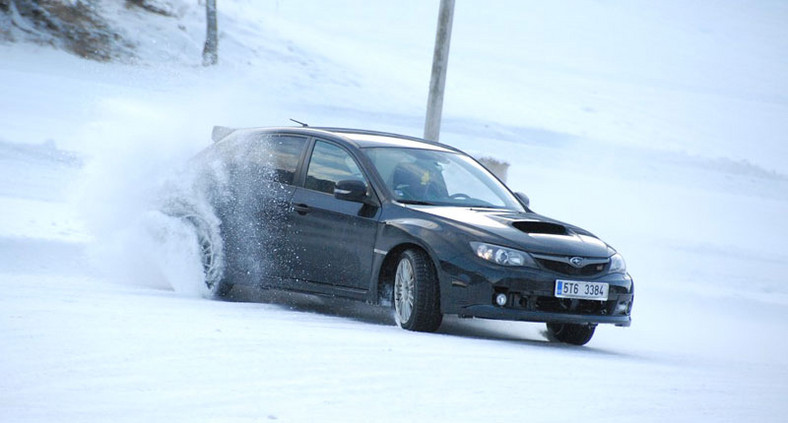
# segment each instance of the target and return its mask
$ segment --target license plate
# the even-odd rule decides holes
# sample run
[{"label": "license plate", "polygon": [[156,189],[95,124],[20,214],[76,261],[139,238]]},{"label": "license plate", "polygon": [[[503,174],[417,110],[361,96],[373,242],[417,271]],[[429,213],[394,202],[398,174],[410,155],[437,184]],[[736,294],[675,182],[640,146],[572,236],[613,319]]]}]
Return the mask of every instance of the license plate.
[{"label": "license plate", "polygon": [[577,281],[557,280],[555,287],[555,296],[562,298],[592,299],[603,300],[607,300],[608,294],[609,284],[607,283]]}]

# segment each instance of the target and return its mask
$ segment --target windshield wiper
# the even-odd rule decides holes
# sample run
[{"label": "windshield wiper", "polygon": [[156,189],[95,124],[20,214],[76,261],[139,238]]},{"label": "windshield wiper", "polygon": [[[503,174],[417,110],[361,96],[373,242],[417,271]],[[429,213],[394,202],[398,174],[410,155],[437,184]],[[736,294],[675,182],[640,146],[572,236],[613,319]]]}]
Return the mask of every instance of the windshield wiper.
[{"label": "windshield wiper", "polygon": [[497,210],[506,209],[508,208],[500,206],[486,205],[477,204],[475,205],[462,205],[462,207],[465,207],[473,209],[493,209]]},{"label": "windshield wiper", "polygon": [[420,200],[409,200],[403,199],[401,200],[395,200],[398,202],[403,204],[420,205],[425,205],[434,206],[438,204],[434,203]]}]

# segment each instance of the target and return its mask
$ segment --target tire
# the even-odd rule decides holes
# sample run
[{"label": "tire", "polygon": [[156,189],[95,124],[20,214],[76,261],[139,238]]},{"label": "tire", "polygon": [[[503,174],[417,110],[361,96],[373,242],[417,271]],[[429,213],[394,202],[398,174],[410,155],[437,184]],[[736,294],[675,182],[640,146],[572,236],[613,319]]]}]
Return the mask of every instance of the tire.
[{"label": "tire", "polygon": [[565,324],[551,323],[547,323],[548,338],[556,340],[560,342],[580,346],[584,345],[590,341],[595,331],[596,325]]},{"label": "tire", "polygon": [[435,332],[442,322],[442,313],[440,312],[439,287],[435,270],[428,256],[422,251],[415,249],[410,249],[403,252],[400,257],[396,269],[394,279],[394,301],[395,317],[399,326],[407,330],[423,332]]},{"label": "tire", "polygon": [[222,299],[227,297],[232,288],[232,284],[228,282],[225,269],[225,259],[222,240],[218,233],[213,232],[207,222],[198,216],[191,215],[184,218],[195,228],[201,262],[204,274],[203,287],[205,296],[212,299]]}]

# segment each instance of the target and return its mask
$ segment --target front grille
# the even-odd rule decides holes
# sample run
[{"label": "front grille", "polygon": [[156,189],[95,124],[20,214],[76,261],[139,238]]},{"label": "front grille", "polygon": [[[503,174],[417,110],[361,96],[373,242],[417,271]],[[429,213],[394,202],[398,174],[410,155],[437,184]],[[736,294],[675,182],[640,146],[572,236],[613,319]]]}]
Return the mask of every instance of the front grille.
[{"label": "front grille", "polygon": [[589,300],[570,299],[540,296],[520,296],[515,294],[516,301],[513,303],[514,307],[534,311],[539,311],[555,313],[566,313],[596,315],[602,316],[611,314],[616,304],[616,300],[603,301]]},{"label": "front grille", "polygon": [[541,258],[535,258],[540,265],[549,270],[566,275],[573,276],[593,276],[602,273],[607,266],[607,263],[596,263],[587,265],[580,268],[577,268],[565,262]]},{"label": "front grille", "polygon": [[544,297],[537,297],[535,307],[536,310],[548,312],[568,312],[584,314],[601,315],[607,315],[611,306],[615,305],[615,301],[574,300],[562,298]]}]

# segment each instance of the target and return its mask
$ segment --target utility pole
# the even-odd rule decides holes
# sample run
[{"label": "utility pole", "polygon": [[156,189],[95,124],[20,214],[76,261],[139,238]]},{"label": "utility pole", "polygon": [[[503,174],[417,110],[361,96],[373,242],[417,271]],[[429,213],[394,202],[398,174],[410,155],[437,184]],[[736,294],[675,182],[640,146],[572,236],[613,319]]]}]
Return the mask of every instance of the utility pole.
[{"label": "utility pole", "polygon": [[439,12],[431,76],[424,133],[424,138],[428,140],[435,141],[439,141],[442,110],[451,35],[454,9],[454,0],[441,0]]}]

